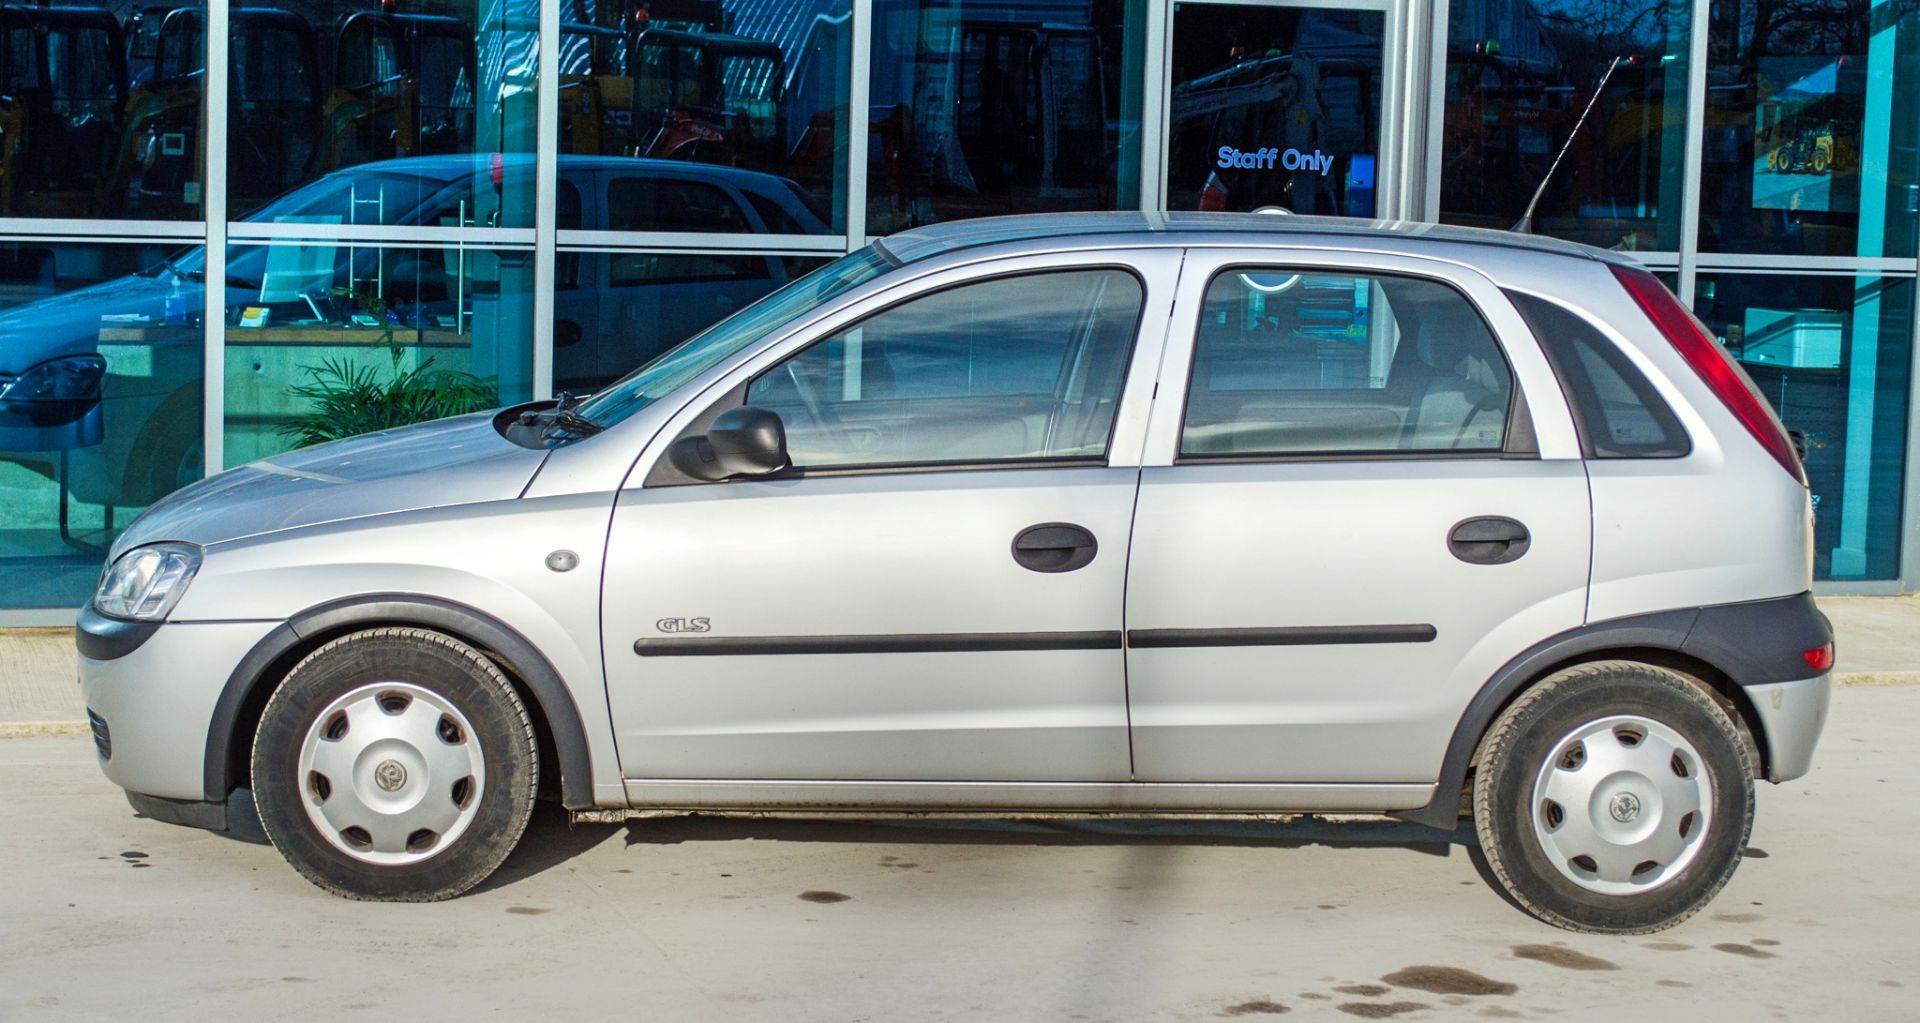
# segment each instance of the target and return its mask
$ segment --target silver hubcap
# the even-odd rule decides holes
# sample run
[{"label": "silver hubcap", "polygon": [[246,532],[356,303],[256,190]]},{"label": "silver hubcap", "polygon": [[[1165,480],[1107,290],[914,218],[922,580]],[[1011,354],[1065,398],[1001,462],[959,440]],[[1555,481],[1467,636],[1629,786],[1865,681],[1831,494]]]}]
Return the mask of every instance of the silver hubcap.
[{"label": "silver hubcap", "polygon": [[442,696],[409,683],[391,682],[363,686],[336,699],[320,713],[302,743],[299,762],[304,807],[310,821],[339,850],[360,861],[380,866],[422,861],[451,845],[470,824],[477,812],[486,772],[478,739],[464,715]]},{"label": "silver hubcap", "polygon": [[1531,815],[1534,833],[1547,857],[1562,874],[1587,890],[1609,895],[1628,894],[1654,889],[1680,873],[1698,853],[1711,826],[1712,782],[1696,749],[1676,731],[1654,720],[1623,714],[1580,725],[1561,738],[1544,763],[1533,788]]}]

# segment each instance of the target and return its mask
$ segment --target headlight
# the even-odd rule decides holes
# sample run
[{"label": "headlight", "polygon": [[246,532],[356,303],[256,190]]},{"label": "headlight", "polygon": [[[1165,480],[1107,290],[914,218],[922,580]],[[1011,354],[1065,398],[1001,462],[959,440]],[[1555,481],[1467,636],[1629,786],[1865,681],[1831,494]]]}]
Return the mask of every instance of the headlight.
[{"label": "headlight", "polygon": [[191,544],[161,543],[139,547],[127,552],[113,562],[103,576],[93,601],[94,608],[101,614],[116,618],[149,621],[163,620],[181,597],[201,562],[201,550]]},{"label": "headlight", "polygon": [[100,397],[102,380],[106,371],[106,361],[98,355],[82,355],[49,360],[31,367],[0,387],[0,398],[17,401],[62,401],[93,400]]}]

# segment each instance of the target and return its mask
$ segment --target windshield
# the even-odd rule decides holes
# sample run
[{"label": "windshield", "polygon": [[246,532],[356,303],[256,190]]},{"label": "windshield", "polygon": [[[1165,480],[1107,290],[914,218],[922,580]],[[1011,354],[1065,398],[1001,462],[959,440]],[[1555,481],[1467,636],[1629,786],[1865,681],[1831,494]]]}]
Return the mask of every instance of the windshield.
[{"label": "windshield", "polygon": [[665,353],[580,404],[575,412],[603,427],[620,422],[787,323],[898,265],[897,261],[875,246],[870,246],[827,265],[769,295]]}]

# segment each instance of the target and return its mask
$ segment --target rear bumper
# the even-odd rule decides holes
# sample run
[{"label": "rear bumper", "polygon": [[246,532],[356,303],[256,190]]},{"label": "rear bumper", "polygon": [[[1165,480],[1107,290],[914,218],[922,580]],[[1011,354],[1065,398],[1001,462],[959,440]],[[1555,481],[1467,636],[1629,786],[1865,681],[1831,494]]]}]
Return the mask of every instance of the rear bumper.
[{"label": "rear bumper", "polygon": [[1817,607],[1810,591],[1792,596],[1698,608],[1678,648],[1717,667],[1731,679],[1749,690],[1757,686],[1805,680],[1810,666],[1805,655],[1835,641],[1831,623]]},{"label": "rear bumper", "polygon": [[1766,778],[1778,784],[1808,774],[1813,753],[1826,723],[1831,694],[1831,674],[1823,674],[1816,677],[1793,681],[1745,686],[1745,690],[1762,725],[1768,756]]}]

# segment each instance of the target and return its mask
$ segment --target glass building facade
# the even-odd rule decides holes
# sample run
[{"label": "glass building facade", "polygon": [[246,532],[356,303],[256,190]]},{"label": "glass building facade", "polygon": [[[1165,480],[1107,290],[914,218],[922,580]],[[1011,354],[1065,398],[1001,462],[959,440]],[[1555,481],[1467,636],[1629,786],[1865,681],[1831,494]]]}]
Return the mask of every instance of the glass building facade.
[{"label": "glass building facade", "polygon": [[1290,208],[1298,212],[1513,227],[1634,253],[1687,300],[1804,438],[1817,513],[1816,574],[1834,591],[1895,592],[1920,584],[1920,542],[1907,466],[1916,445],[1913,362],[1920,221],[1920,8],[1907,0],[500,0],[285,0],[261,5],[116,2],[0,9],[0,623],[57,623],[87,597],[116,528],[185,481],[293,447],[408,420],[595,388],[824,261],[894,231],[967,217],[1043,211]]}]

